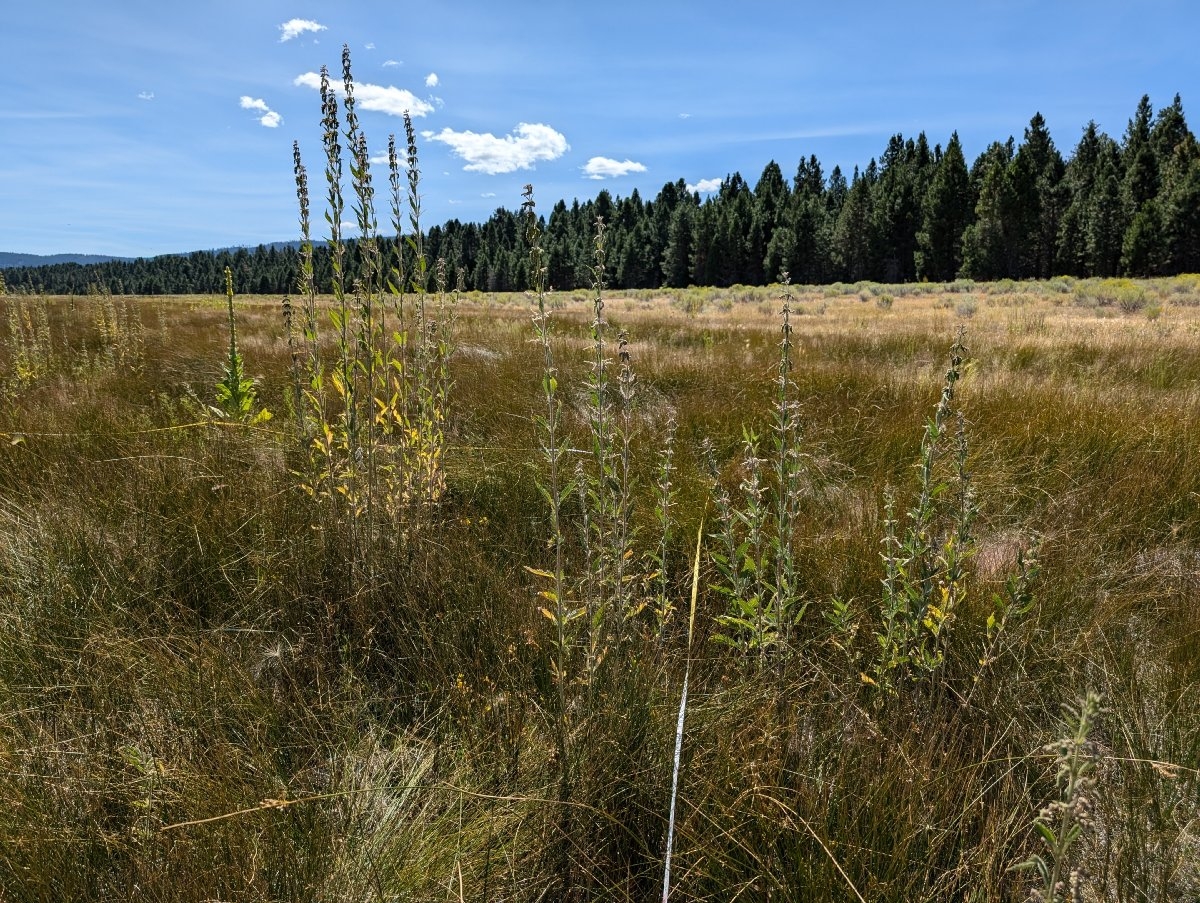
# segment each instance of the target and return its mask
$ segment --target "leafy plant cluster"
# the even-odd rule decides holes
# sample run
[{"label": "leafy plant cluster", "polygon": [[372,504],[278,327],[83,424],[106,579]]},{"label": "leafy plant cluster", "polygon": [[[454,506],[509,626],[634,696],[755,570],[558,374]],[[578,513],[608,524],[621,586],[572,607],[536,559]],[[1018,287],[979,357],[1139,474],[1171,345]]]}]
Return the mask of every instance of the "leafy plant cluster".
[{"label": "leafy plant cluster", "polygon": [[[405,118],[406,143],[403,165],[394,135],[389,138],[388,155],[391,225],[403,243],[392,242],[390,256],[381,247],[367,144],[357,116],[349,51],[343,52],[340,100],[326,70],[321,73],[326,219],[331,231],[326,245],[332,273],[332,303],[324,327],[331,331],[335,357],[327,362],[322,347],[322,317],[317,298],[308,177],[297,144],[293,152],[301,225],[299,317],[289,297],[284,303],[285,326],[292,360],[292,397],[299,440],[308,458],[298,471],[303,489],[324,507],[324,525],[331,542],[346,541],[351,576],[372,579],[374,550],[380,538],[403,541],[445,492],[444,458],[451,378],[448,367],[453,317],[446,270],[441,261],[430,274],[420,224],[419,170],[412,119]],[[342,233],[347,196],[360,235],[353,261]]]}]

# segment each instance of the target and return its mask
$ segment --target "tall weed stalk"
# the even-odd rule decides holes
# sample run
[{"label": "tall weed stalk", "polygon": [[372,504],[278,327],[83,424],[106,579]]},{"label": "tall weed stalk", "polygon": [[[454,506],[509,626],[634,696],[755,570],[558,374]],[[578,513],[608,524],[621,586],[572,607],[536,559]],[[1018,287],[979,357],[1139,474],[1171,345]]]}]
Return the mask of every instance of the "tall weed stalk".
[{"label": "tall weed stalk", "polygon": [[[327,313],[334,349],[332,363],[325,360],[319,327],[318,296],[310,222],[308,181],[297,144],[293,149],[302,238],[298,292],[301,298],[300,327],[289,325],[299,438],[307,447],[308,467],[300,474],[302,487],[322,505],[329,542],[338,548],[352,580],[357,574],[373,587],[379,547],[403,546],[432,521],[432,511],[445,493],[445,457],[451,389],[452,299],[440,280],[437,319],[427,317],[428,271],[420,222],[419,168],[412,118],[405,116],[406,155],[401,163],[394,136],[389,138],[388,171],[395,242],[388,242],[380,235],[368,143],[358,117],[349,48],[342,53],[341,101],[325,69],[320,82],[326,199],[327,243],[332,301]],[[342,232],[348,198],[358,236],[352,247]],[[413,293],[415,337],[405,314],[408,292]]]},{"label": "tall weed stalk", "polygon": [[770,425],[770,458],[763,458],[762,438],[751,428],[743,427],[743,458],[738,503],[719,484],[713,487],[718,518],[720,551],[712,557],[722,579],[714,588],[728,599],[728,610],[716,619],[722,629],[714,639],[754,654],[761,668],[773,659],[781,670],[793,651],[792,631],[808,607],[798,592],[794,535],[799,515],[801,469],[798,414],[793,389],[792,297],[790,285],[784,273],[779,350],[776,365],[776,397]]},{"label": "tall weed stalk", "polygon": [[[889,488],[885,496],[884,574],[880,625],[875,634],[877,647],[873,673],[864,679],[890,693],[906,679],[941,670],[956,614],[966,595],[967,563],[974,552],[973,526],[977,512],[967,464],[967,444],[964,417],[954,412],[955,388],[961,377],[966,350],[961,331],[951,350],[942,391],[932,417],[926,423],[917,465],[917,495],[907,513],[907,527],[901,535],[895,511],[895,496]],[[938,465],[952,420],[956,422],[954,472],[948,481]]]},{"label": "tall weed stalk", "polygon": [[1089,691],[1075,708],[1066,705],[1065,735],[1044,748],[1055,757],[1058,797],[1040,811],[1032,824],[1043,845],[1042,853],[1035,853],[1014,868],[1018,870],[1034,872],[1039,880],[1029,893],[1029,903],[1079,903],[1083,898],[1084,871],[1072,862],[1072,849],[1093,821],[1095,778],[1094,749],[1089,737],[1101,708],[1101,696]]},{"label": "tall weed stalk", "polygon": [[556,824],[559,835],[559,872],[564,891],[570,887],[572,826],[570,806],[573,794],[575,751],[570,741],[574,734],[569,704],[576,685],[575,663],[584,608],[568,598],[563,507],[572,490],[564,469],[569,446],[562,428],[562,404],[551,342],[549,311],[546,296],[546,264],[532,185],[525,186],[521,211],[525,222],[525,237],[529,248],[533,328],[542,356],[541,391],[544,408],[534,417],[539,433],[539,447],[545,468],[537,486],[547,505],[549,516],[548,547],[552,555],[549,569],[526,566],[525,570],[541,582],[539,613],[552,625],[550,667],[554,694],[551,718],[558,775]]}]

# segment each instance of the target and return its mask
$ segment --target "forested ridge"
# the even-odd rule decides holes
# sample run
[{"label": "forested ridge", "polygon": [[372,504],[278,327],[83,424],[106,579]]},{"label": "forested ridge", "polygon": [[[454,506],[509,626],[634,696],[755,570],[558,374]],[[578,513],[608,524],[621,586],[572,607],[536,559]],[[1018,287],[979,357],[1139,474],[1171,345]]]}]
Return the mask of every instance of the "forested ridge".
[{"label": "forested ridge", "polygon": [[[607,225],[607,277],[612,288],[754,285],[773,283],[786,271],[794,283],[945,281],[1048,278],[1054,276],[1154,276],[1200,271],[1200,145],[1187,125],[1179,94],[1171,104],[1155,112],[1148,96],[1143,97],[1119,142],[1089,122],[1068,158],[1056,146],[1041,114],[1034,115],[1020,140],[993,141],[968,168],[956,131],[944,147],[895,134],[880,157],[847,177],[838,166],[826,175],[816,155],[801,159],[790,181],[775,161],[768,163],[753,187],[736,172],[704,200],[682,180],[665,184],[653,200],[644,200],[636,190],[622,199],[603,189],[593,200],[556,203],[543,221],[551,287],[573,289],[590,283],[595,222],[601,217]],[[299,251],[289,246],[256,247],[85,265],[65,264],[4,269],[8,290],[72,294],[99,287],[117,294],[220,293],[225,266],[233,270],[239,292],[284,294],[294,286]],[[467,290],[512,291],[527,289],[527,256],[517,211],[500,208],[483,225],[453,220],[429,229],[424,242],[428,259],[444,258],[453,280]],[[329,258],[318,245],[316,267],[317,283],[328,285]],[[384,240],[385,253],[391,253],[395,240]]]}]

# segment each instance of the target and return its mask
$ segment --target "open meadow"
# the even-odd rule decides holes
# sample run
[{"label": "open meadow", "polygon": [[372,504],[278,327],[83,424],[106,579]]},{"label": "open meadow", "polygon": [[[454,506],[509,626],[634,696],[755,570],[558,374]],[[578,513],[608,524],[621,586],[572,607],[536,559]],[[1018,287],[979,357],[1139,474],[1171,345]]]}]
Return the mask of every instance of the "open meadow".
[{"label": "open meadow", "polygon": [[1200,894],[1200,277],[1167,280],[705,289],[636,293],[429,296],[358,307],[329,300],[284,312],[279,298],[235,297],[236,344],[225,297],[0,297],[0,900],[630,900],[661,898],[669,839],[671,900],[1017,901],[1049,883],[1076,882],[1082,900],[1181,902]]}]

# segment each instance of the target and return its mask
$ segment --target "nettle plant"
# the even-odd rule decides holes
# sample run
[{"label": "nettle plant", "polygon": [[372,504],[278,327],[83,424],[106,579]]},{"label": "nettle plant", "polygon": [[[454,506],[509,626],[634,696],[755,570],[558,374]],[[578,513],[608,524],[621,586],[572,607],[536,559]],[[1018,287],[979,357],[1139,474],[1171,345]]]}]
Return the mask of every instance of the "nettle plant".
[{"label": "nettle plant", "polygon": [[[902,533],[895,511],[895,498],[890,486],[885,497],[884,573],[880,624],[874,635],[878,646],[873,672],[866,680],[890,691],[901,675],[937,672],[942,665],[957,611],[966,594],[966,565],[975,552],[973,525],[978,513],[967,467],[967,444],[964,414],[953,410],[956,383],[960,380],[966,351],[962,331],[953,345],[942,391],[932,419],[927,420],[917,466],[917,490]],[[937,465],[953,420],[956,425],[954,436],[954,472],[950,480],[940,478]]]},{"label": "nettle plant", "polygon": [[808,601],[798,592],[794,532],[799,515],[802,468],[799,437],[799,416],[794,398],[791,319],[793,299],[787,273],[782,274],[781,335],[776,372],[776,398],[766,441],[750,427],[743,430],[744,458],[737,502],[716,480],[716,469],[709,454],[718,529],[713,537],[719,546],[711,555],[721,579],[712,587],[729,601],[726,613],[716,619],[721,628],[714,639],[754,655],[762,666],[772,657],[782,662],[791,651],[793,630],[805,613]]},{"label": "nettle plant", "polygon": [[[299,473],[302,488],[324,505],[330,519],[345,526],[352,548],[351,561],[360,560],[384,529],[403,540],[428,519],[422,516],[439,502],[446,488],[444,465],[451,379],[448,363],[452,350],[453,300],[444,263],[427,264],[420,222],[419,167],[412,119],[406,115],[403,161],[394,136],[389,136],[387,169],[394,242],[380,235],[368,143],[357,116],[349,48],[343,48],[340,93],[322,68],[320,84],[328,237],[326,241],[332,302],[325,316],[321,315],[311,226],[308,176],[297,143],[294,147],[294,165],[301,226],[301,270],[298,282],[299,310],[286,298],[283,313],[292,357],[293,391],[298,437],[307,454],[307,469]],[[347,199],[359,236],[353,253],[343,230]],[[321,352],[324,329],[331,330],[334,354],[328,362]]]},{"label": "nettle plant", "polygon": [[[888,694],[943,671],[958,615],[968,597],[970,564],[977,550],[975,523],[979,513],[968,463],[968,440],[964,413],[955,407],[957,385],[968,353],[961,328],[950,353],[942,390],[932,417],[926,422],[916,469],[916,492],[902,522],[897,515],[895,492],[890,486],[885,493],[885,534],[882,540],[884,572],[878,622],[874,630],[874,659],[869,671],[861,675],[864,682]],[[967,706],[991,667],[1003,652],[1010,627],[1033,607],[1032,585],[1038,575],[1037,540],[1031,539],[1026,550],[1018,550],[1014,569],[1008,576],[1001,592],[993,594],[975,680],[960,701]],[[834,607],[830,622],[849,630],[851,622],[844,607]]]}]

